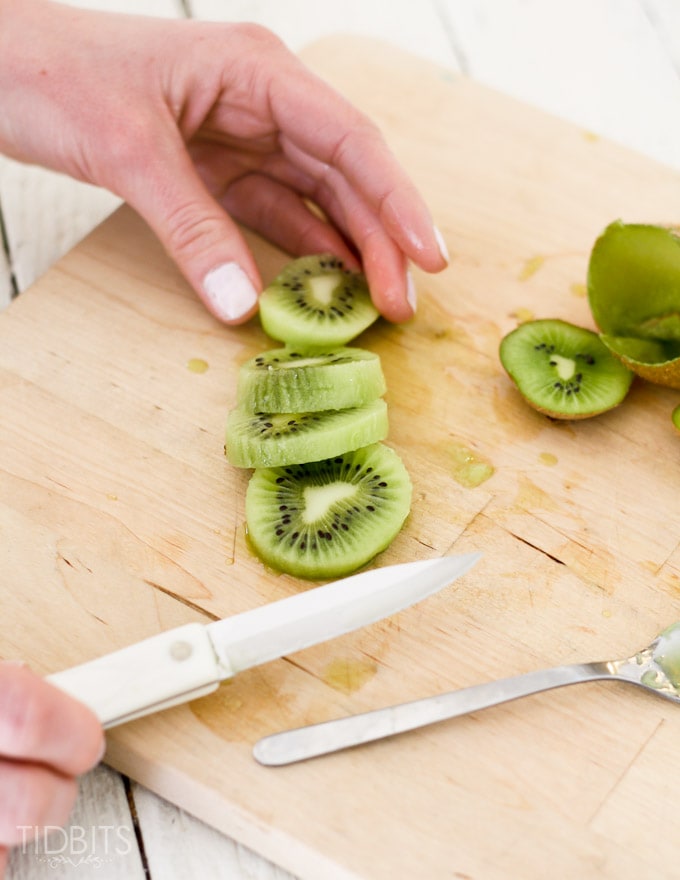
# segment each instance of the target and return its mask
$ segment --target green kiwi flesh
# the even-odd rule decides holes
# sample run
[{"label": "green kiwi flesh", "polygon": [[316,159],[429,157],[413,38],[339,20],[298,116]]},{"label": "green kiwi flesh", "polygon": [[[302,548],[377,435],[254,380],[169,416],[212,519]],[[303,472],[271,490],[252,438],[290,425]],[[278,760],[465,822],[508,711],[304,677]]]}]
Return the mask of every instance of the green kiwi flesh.
[{"label": "green kiwi flesh", "polygon": [[260,319],[265,332],[273,338],[304,350],[317,350],[321,348],[342,346],[357,336],[375,321],[379,314],[372,302],[364,274],[347,269],[339,258],[329,254],[301,257],[287,265],[261,295],[259,305]]},{"label": "green kiwi flesh", "polygon": [[389,545],[401,528],[410,510],[412,487],[407,471],[397,454],[387,446],[379,443],[324,460],[280,468],[256,469],[249,482],[246,495],[246,515],[249,543],[265,563],[276,569],[299,577],[323,579],[345,575],[364,565]]},{"label": "green kiwi flesh", "polygon": [[590,256],[587,282],[589,303],[594,318],[602,333],[603,341],[633,372],[654,383],[680,388],[680,237],[671,229],[653,224],[627,224],[617,220],[608,226],[596,241]]},{"label": "green kiwi flesh", "polygon": [[672,421],[675,428],[680,432],[680,405],[673,410],[672,415]]},{"label": "green kiwi flesh", "polygon": [[228,414],[225,448],[226,457],[233,466],[249,468],[275,467],[320,460],[384,440],[388,432],[387,405],[381,397],[361,406],[338,410],[296,413],[277,413],[251,412],[238,407]]},{"label": "green kiwi flesh", "polygon": [[254,412],[307,412],[343,409],[363,405],[383,395],[387,389],[379,355],[359,348],[340,347],[323,352],[307,354],[296,349],[275,349],[263,352],[242,365],[239,372],[237,393],[240,407]]},{"label": "green kiwi flesh", "polygon": [[557,319],[542,319],[523,323],[501,340],[500,355],[502,364],[528,403],[541,412],[558,419],[580,419],[596,415],[614,407],[623,401],[629,389],[633,375],[608,349],[594,332]]}]

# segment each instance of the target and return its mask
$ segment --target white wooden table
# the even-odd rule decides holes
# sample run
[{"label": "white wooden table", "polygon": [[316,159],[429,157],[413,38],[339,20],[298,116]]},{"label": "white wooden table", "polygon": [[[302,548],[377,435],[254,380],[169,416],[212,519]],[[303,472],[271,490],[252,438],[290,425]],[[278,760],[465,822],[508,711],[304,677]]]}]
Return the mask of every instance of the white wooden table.
[{"label": "white wooden table", "polygon": [[[668,165],[680,169],[680,2],[674,0],[391,0],[82,0],[74,5],[171,17],[256,21],[274,30],[293,50],[334,31],[376,36],[572,121],[598,135],[618,141]],[[51,854],[28,847],[13,853],[8,874],[13,880],[55,877],[70,878],[227,878],[231,880],[281,880],[291,876],[130,781],[102,766],[84,778],[70,828],[51,845]],[[0,156],[0,309],[4,307],[119,204],[112,195],[37,168],[24,167]]]}]

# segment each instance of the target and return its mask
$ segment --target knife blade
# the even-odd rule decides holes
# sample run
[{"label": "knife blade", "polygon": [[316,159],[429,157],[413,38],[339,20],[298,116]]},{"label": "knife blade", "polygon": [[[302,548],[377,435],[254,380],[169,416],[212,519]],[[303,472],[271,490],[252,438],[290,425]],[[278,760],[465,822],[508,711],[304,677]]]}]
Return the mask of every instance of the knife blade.
[{"label": "knife blade", "polygon": [[467,553],[372,569],[209,624],[191,623],[159,634],[116,651],[47,677],[48,681],[90,707],[106,729],[211,693],[225,680],[242,671],[339,636],[389,616],[435,593],[468,571],[481,556],[477,553]]}]

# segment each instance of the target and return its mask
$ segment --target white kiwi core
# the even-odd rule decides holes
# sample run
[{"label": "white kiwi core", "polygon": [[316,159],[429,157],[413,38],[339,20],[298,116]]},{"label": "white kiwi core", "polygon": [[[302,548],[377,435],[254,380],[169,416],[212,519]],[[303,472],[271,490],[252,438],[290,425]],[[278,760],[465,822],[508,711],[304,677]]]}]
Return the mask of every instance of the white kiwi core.
[{"label": "white kiwi core", "polygon": [[313,296],[321,306],[328,306],[332,302],[333,294],[337,286],[341,283],[342,277],[339,273],[332,273],[311,278],[308,281]]},{"label": "white kiwi core", "polygon": [[334,482],[329,484],[320,486],[308,486],[303,489],[304,507],[302,517],[304,524],[312,524],[325,515],[333,504],[355,495],[356,486],[343,482]]},{"label": "white kiwi core", "polygon": [[572,378],[576,371],[576,364],[574,360],[557,354],[552,354],[550,357],[550,361],[551,365],[556,367],[558,375],[561,380],[566,381]]},{"label": "white kiwi core", "polygon": [[324,363],[324,359],[317,357],[310,357],[306,358],[299,358],[292,360],[273,364],[269,364],[267,368],[271,371],[283,369],[298,369],[302,367],[312,366]]}]

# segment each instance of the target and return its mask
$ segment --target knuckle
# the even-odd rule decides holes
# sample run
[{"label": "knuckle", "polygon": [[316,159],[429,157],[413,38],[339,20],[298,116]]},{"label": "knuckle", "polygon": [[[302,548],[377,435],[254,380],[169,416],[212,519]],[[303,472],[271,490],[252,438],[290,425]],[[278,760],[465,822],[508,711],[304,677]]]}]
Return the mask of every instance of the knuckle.
[{"label": "knuckle", "polygon": [[352,123],[338,140],[333,149],[329,164],[337,168],[346,168],[356,164],[358,157],[374,152],[378,147],[382,149],[383,143],[383,136],[377,125],[371,120],[359,113]]},{"label": "knuckle", "polygon": [[215,225],[214,219],[192,203],[183,203],[171,209],[166,216],[168,235],[166,246],[171,254],[183,256],[190,258],[206,248],[213,242]]},{"label": "knuckle", "polygon": [[252,48],[257,48],[263,50],[268,50],[276,48],[284,48],[284,43],[277,35],[267,28],[261,25],[250,22],[243,22],[234,25],[234,31],[239,41],[249,43]]}]

